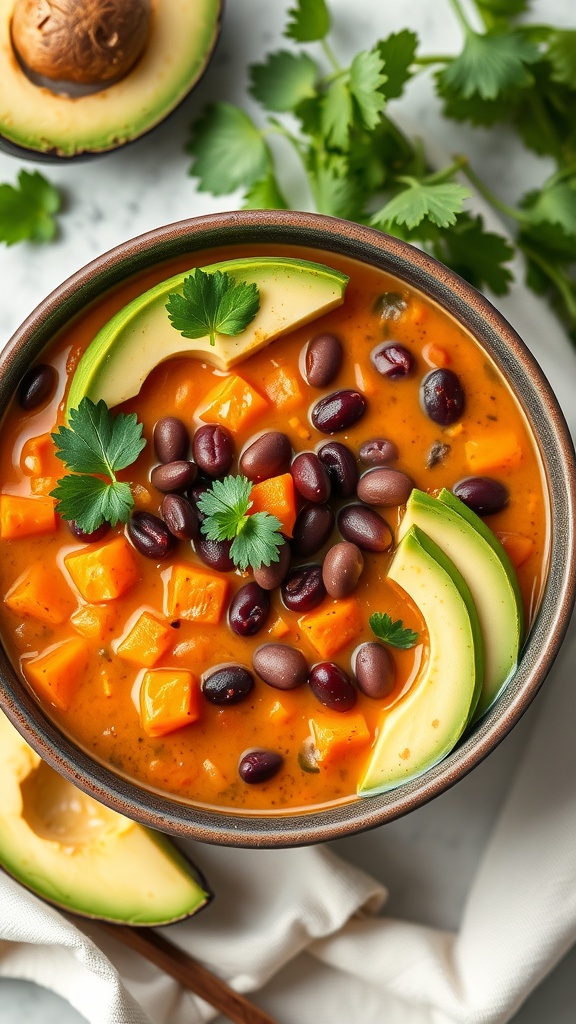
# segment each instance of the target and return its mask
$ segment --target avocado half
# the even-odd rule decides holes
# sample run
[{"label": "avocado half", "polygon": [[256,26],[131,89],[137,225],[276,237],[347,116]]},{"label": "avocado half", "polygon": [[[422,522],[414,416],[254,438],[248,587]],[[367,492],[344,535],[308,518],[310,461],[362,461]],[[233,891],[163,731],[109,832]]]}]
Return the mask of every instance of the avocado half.
[{"label": "avocado half", "polygon": [[0,711],[0,867],[41,898],[64,910],[86,917],[139,926],[160,926],[188,917],[210,902],[211,894],[200,874],[167,838],[103,806],[62,778],[32,750]]},{"label": "avocado half", "polygon": [[32,83],[22,68],[13,49],[10,27],[14,0],[0,0],[0,149],[23,158],[45,160],[85,157],[113,150],[140,137],[165,119],[189,93],[201,76],[209,61],[219,33],[223,0],[163,0],[153,5],[151,28],[147,45],[141,58],[123,79],[97,92],[81,96],[70,97]]}]

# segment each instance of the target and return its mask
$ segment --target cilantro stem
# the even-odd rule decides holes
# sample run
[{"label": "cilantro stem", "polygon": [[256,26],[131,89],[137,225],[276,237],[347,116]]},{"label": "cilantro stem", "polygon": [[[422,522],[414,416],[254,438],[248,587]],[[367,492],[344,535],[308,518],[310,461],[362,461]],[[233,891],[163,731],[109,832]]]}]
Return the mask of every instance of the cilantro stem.
[{"label": "cilantro stem", "polygon": [[326,40],[321,40],[321,46],[323,51],[328,61],[333,68],[337,73],[341,73],[343,69],[342,68],[335,54],[330,45]]},{"label": "cilantro stem", "polygon": [[524,243],[520,243],[523,252],[526,258],[532,261],[552,283],[558,291],[566,307],[568,313],[572,320],[576,320],[576,297],[573,292],[571,280],[557,268],[552,265],[538,253]]},{"label": "cilantro stem", "polygon": [[423,56],[413,57],[412,65],[424,68],[430,65],[441,64],[448,64],[454,59],[452,55],[425,55]]},{"label": "cilantro stem", "polygon": [[477,191],[492,207],[511,219],[522,224],[526,224],[531,223],[531,218],[529,214],[515,207],[510,206],[499,199],[492,192],[476,174],[471,167],[466,157],[462,156],[458,156],[454,159],[461,161],[460,165],[462,172]]},{"label": "cilantro stem", "polygon": [[457,19],[464,31],[468,35],[474,31],[468,21],[461,5],[460,0],[447,0],[452,7]]},{"label": "cilantro stem", "polygon": [[452,179],[454,175],[465,167],[467,163],[467,159],[462,156],[459,156],[454,159],[453,163],[444,168],[427,176],[425,180],[427,184],[441,184]]}]

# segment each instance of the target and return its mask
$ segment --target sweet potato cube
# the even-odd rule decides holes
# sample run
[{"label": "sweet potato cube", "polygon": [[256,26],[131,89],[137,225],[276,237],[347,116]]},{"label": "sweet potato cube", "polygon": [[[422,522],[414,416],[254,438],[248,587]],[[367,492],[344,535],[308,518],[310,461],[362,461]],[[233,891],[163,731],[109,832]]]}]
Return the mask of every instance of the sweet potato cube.
[{"label": "sweet potato cube", "polygon": [[42,534],[56,531],[55,500],[48,496],[34,496],[28,497],[3,493],[0,497],[0,536],[5,539],[17,539],[37,534]]},{"label": "sweet potato cube", "polygon": [[342,759],[349,751],[364,745],[370,741],[370,734],[363,715],[355,712],[341,712],[333,715],[325,714],[319,714],[314,718],[309,720],[310,727],[316,753],[316,759],[325,764]]},{"label": "sweet potato cube", "polygon": [[171,645],[174,634],[169,625],[160,621],[148,612],[143,612],[139,617],[127,635],[117,647],[116,653],[125,660],[144,667],[151,668],[158,661]]},{"label": "sweet potato cube", "polygon": [[500,469],[509,469],[518,466],[522,458],[522,449],[517,434],[512,431],[502,431],[498,433],[494,432],[466,441],[464,447],[466,460],[471,471],[478,474]]},{"label": "sweet potato cube", "polygon": [[5,598],[6,605],[20,616],[28,616],[50,625],[60,624],[67,619],[73,606],[72,597],[61,593],[55,584],[54,573],[46,570],[40,563],[34,562],[18,579]]},{"label": "sweet potato cube", "polygon": [[97,603],[115,599],[124,593],[139,580],[139,572],[135,554],[125,537],[119,536],[111,541],[97,547],[90,546],[78,552],[73,552],[64,558],[65,566],[82,597],[89,603]]},{"label": "sweet potato cube", "polygon": [[531,538],[519,533],[498,533],[497,535],[509,558],[515,569],[521,566],[530,556],[534,548],[534,542]]},{"label": "sweet potato cube", "polygon": [[233,433],[250,425],[269,408],[267,401],[246,382],[240,376],[232,375],[222,379],[205,397],[201,406],[201,411],[197,414],[201,420],[210,423],[218,423],[226,427]]},{"label": "sweet potato cube", "polygon": [[285,473],[265,480],[253,486],[250,495],[252,506],[249,510],[250,514],[263,511],[275,516],[279,519],[282,525],[280,531],[291,538],[297,512],[293,479],[290,473]]},{"label": "sweet potato cube", "polygon": [[197,567],[191,564],[177,564],[172,567],[166,589],[166,607],[168,617],[172,619],[180,618],[206,624],[216,624],[220,621],[228,593],[228,581],[220,575]]},{"label": "sweet potato cube", "polygon": [[40,655],[33,658],[22,660],[22,667],[25,675],[35,689],[60,710],[67,710],[81,684],[88,662],[88,649],[85,641],[79,638],[71,638],[52,646]]},{"label": "sweet potato cube", "polygon": [[30,438],[24,443],[20,458],[20,466],[23,472],[29,475],[36,476],[41,476],[48,475],[47,467],[54,452],[54,443],[49,433]]},{"label": "sweet potato cube", "polygon": [[276,725],[282,725],[287,723],[294,715],[294,709],[288,706],[287,703],[280,698],[278,698],[273,703],[270,709],[269,718],[272,723]]},{"label": "sweet potato cube", "polygon": [[286,621],[280,616],[270,625],[267,631],[268,635],[276,639],[286,636],[290,631],[290,627]]},{"label": "sweet potato cube", "polygon": [[160,737],[197,721],[200,716],[200,689],[198,679],[189,671],[182,669],[152,669],[144,673],[140,693],[140,713],[142,726],[147,735],[153,737]]},{"label": "sweet potato cube", "polygon": [[288,411],[299,405],[302,400],[302,395],[297,377],[291,370],[284,366],[279,366],[264,379],[264,389],[268,398],[277,409]]},{"label": "sweet potato cube", "polygon": [[323,658],[330,658],[358,635],[362,629],[362,619],[359,605],[355,598],[348,598],[324,603],[320,608],[306,615],[299,619],[299,625],[318,654]]},{"label": "sweet potato cube", "polygon": [[70,620],[77,632],[88,639],[103,641],[107,639],[115,624],[116,615],[113,609],[107,604],[86,604],[81,606],[70,616]]}]

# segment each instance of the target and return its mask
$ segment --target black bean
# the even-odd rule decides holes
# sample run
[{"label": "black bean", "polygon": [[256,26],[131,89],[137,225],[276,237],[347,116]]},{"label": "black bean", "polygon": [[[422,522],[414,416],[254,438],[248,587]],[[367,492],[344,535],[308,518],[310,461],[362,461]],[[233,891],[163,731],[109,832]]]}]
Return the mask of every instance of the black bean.
[{"label": "black bean", "polygon": [[326,592],[322,578],[322,567],[316,564],[291,569],[283,584],[281,590],[284,603],[291,610],[299,612],[306,612],[319,605],[325,596]]},{"label": "black bean", "polygon": [[76,538],[86,543],[93,543],[102,539],[108,532],[110,528],[110,524],[107,522],[102,523],[99,527],[89,533],[87,533],[78,526],[75,521],[71,520],[68,523],[69,529]]},{"label": "black bean", "polygon": [[291,553],[289,544],[286,541],[278,550],[278,561],[271,562],[269,566],[262,565],[257,569],[253,570],[254,579],[263,589],[268,591],[273,590],[280,586],[286,576],[290,565]]},{"label": "black bean", "polygon": [[383,518],[373,509],[359,504],[353,504],[343,508],[338,515],[338,527],[344,539],[357,545],[360,549],[375,552],[387,551],[392,542],[392,536],[390,528]]},{"label": "black bean", "polygon": [[302,507],[297,516],[293,530],[292,551],[297,557],[306,558],[313,555],[323,547],[332,532],[335,522],[334,512],[328,504],[320,504],[308,503]]},{"label": "black bean", "polygon": [[398,343],[394,342],[381,345],[373,349],[370,355],[371,360],[378,372],[383,376],[389,379],[394,380],[409,376],[414,369],[415,361],[410,351]]},{"label": "black bean", "polygon": [[197,554],[203,562],[212,568],[220,572],[228,572],[235,569],[235,564],[230,556],[231,540],[217,541],[201,536],[194,544],[195,550]]},{"label": "black bean", "polygon": [[396,469],[385,467],[378,467],[368,471],[360,479],[357,490],[358,498],[366,504],[392,507],[404,504],[407,500],[414,487],[413,483],[408,475]]},{"label": "black bean", "polygon": [[325,662],[314,665],[309,676],[309,685],[316,698],[324,705],[333,710],[342,712],[350,710],[355,704],[357,699],[357,692],[346,672],[334,663]]},{"label": "black bean", "polygon": [[288,471],[292,454],[291,442],[287,435],[279,431],[269,431],[258,438],[242,453],[239,464],[240,472],[253,482],[258,482]]},{"label": "black bean", "polygon": [[269,592],[260,586],[255,581],[241,587],[237,592],[232,600],[229,611],[229,620],[230,628],[237,634],[241,636],[251,636],[258,632],[264,625],[268,617],[270,609],[270,601]]},{"label": "black bean", "polygon": [[359,456],[361,460],[372,465],[385,465],[390,462],[395,461],[398,457],[398,449],[394,442],[385,438],[373,438],[364,442],[361,447],[359,452]]},{"label": "black bean", "polygon": [[330,434],[344,430],[356,423],[364,414],[366,410],[366,399],[359,391],[350,389],[342,389],[319,400],[313,408],[311,416],[314,426],[324,433]]},{"label": "black bean", "polygon": [[465,394],[459,378],[451,369],[435,369],[424,378],[420,390],[420,399],[422,407],[430,419],[439,424],[445,426],[455,423],[463,413],[465,402]]},{"label": "black bean", "polygon": [[452,488],[453,492],[462,502],[479,516],[487,516],[501,511],[507,504],[509,500],[509,493],[505,485],[493,478],[480,476],[473,476],[461,480]]},{"label": "black bean", "polygon": [[364,561],[361,551],[356,544],[344,541],[333,545],[326,554],[323,565],[323,580],[327,593],[335,599],[341,599],[351,594],[356,587],[363,569]]},{"label": "black bean", "polygon": [[325,503],[330,496],[331,488],[330,479],[326,468],[314,452],[302,452],[296,456],[290,468],[295,487],[299,494],[308,501],[319,503]]},{"label": "black bean", "polygon": [[38,364],[27,371],[20,382],[18,389],[18,400],[21,407],[27,411],[31,411],[46,401],[51,395],[56,385],[57,377],[56,370],[48,364]]},{"label": "black bean", "polygon": [[234,444],[232,436],[229,430],[217,424],[208,424],[201,427],[195,432],[193,440],[193,458],[198,467],[208,476],[212,478],[223,476],[227,474],[232,464],[234,456]]},{"label": "black bean", "polygon": [[286,690],[297,688],[306,682],[308,675],[308,665],[302,652],[284,644],[269,643],[261,646],[253,654],[253,667],[256,673],[267,683],[277,689]]},{"label": "black bean", "polygon": [[247,697],[254,685],[254,680],[252,675],[245,667],[237,665],[229,665],[218,669],[203,678],[202,691],[206,699],[215,704],[226,705],[239,703]]},{"label": "black bean", "polygon": [[150,479],[153,486],[163,493],[181,492],[190,488],[197,476],[197,467],[194,462],[186,460],[177,460],[154,467],[150,475]]},{"label": "black bean", "polygon": [[143,555],[157,561],[166,557],[173,551],[175,544],[175,539],[164,522],[158,517],[149,512],[143,511],[136,511],[131,517],[127,525],[127,532],[135,548]]},{"label": "black bean", "polygon": [[389,650],[382,645],[375,642],[368,642],[361,645],[358,649],[355,661],[355,673],[359,689],[366,695],[374,699],[382,699],[388,696],[394,689],[396,671],[393,657]]},{"label": "black bean", "polygon": [[198,506],[198,501],[207,491],[211,490],[211,482],[205,481],[197,481],[192,487],[188,489],[187,494],[188,499],[192,504],[196,510],[199,518],[199,522],[202,523],[205,518],[205,514],[201,512]]},{"label": "black bean", "polygon": [[153,435],[154,450],[158,459],[162,464],[187,459],[190,443],[189,433],[184,423],[176,417],[170,416],[160,417],[155,425]]},{"label": "black bean", "polygon": [[331,481],[332,493],[335,497],[344,498],[351,497],[355,492],[358,479],[358,467],[354,454],[346,445],[336,441],[330,441],[323,444],[318,451],[318,457],[326,468]]},{"label": "black bean", "polygon": [[256,749],[244,753],[240,759],[238,769],[239,775],[246,784],[259,784],[267,781],[277,774],[284,762],[283,756],[279,752],[262,749]]},{"label": "black bean", "polygon": [[169,530],[177,539],[186,540],[199,538],[200,522],[197,510],[184,496],[176,494],[166,494],[163,499],[161,509],[164,520]]},{"label": "black bean", "polygon": [[332,383],[339,371],[341,365],[343,353],[341,343],[335,335],[328,333],[324,333],[317,336],[308,343],[305,354],[305,374],[308,384],[313,387],[320,388],[325,387]]}]

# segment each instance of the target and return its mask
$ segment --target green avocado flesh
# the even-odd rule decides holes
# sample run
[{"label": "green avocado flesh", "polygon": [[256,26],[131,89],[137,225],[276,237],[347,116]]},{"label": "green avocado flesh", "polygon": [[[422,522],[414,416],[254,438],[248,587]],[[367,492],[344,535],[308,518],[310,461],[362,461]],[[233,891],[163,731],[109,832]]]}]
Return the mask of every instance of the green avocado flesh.
[{"label": "green avocado flesh", "polygon": [[124,78],[100,91],[78,97],[70,97],[39,86],[30,81],[17,60],[12,45],[10,29],[14,0],[0,0],[0,137],[25,149],[65,157],[94,152],[105,152],[138,137],[163,120],[189,92],[206,67],[218,35],[222,0],[162,0],[154,5],[149,38],[142,56]]},{"label": "green avocado flesh", "polygon": [[260,309],[245,331],[236,336],[216,335],[215,345],[211,347],[209,336],[187,340],[171,325],[166,308],[169,294],[182,292],[183,282],[190,272],[175,276],[150,289],[121,309],[99,332],[87,348],[74,373],[67,402],[67,415],[85,396],[97,403],[101,398],[111,407],[137,395],[145,379],[155,366],[167,359],[178,356],[197,357],[223,370],[228,370],[280,336],[342,304],[348,278],[334,269],[317,264],[288,258],[261,257],[232,260],[201,268],[205,273],[226,272],[237,282],[255,283],[259,289]]},{"label": "green avocado flesh", "polygon": [[193,867],[166,838],[104,807],[62,778],[35,754],[0,711],[0,865],[13,877],[40,897],[76,914],[136,925],[161,925],[190,916],[206,904],[212,896],[203,886]]},{"label": "green avocado flesh", "polygon": [[470,590],[479,618],[484,648],[484,676],[481,693],[475,713],[475,719],[484,714],[499,695],[516,667],[522,635],[522,606],[516,576],[507,556],[497,538],[481,519],[454,495],[445,488],[437,499],[415,488],[410,497],[399,532],[401,538],[413,524],[421,528],[448,556],[463,576]]},{"label": "green avocado flesh", "polygon": [[411,689],[384,716],[365,772],[359,783],[358,796],[372,796],[393,789],[425,772],[449,753],[463,733],[474,711],[479,696],[483,673],[483,649],[479,623],[470,592],[460,573],[439,547],[416,526],[411,526],[399,543],[388,571],[388,577],[406,592],[423,615],[429,638],[429,649],[426,661]]}]

